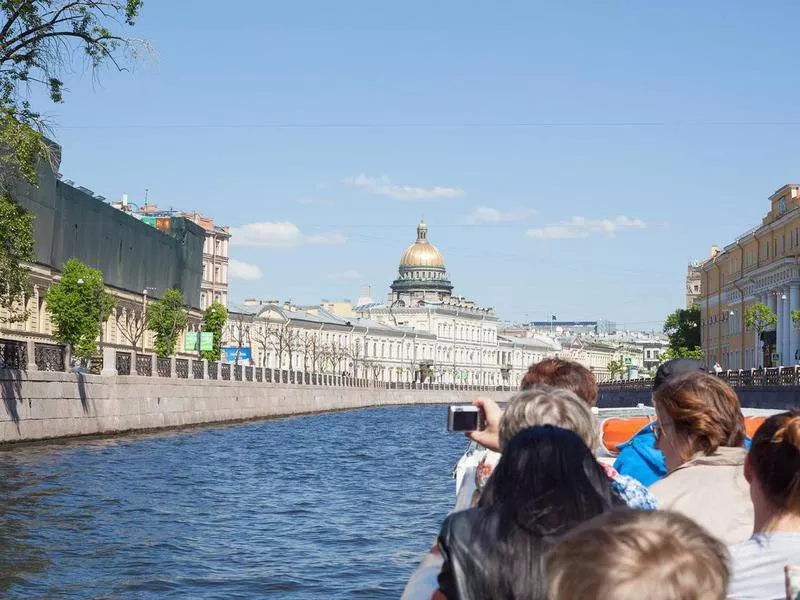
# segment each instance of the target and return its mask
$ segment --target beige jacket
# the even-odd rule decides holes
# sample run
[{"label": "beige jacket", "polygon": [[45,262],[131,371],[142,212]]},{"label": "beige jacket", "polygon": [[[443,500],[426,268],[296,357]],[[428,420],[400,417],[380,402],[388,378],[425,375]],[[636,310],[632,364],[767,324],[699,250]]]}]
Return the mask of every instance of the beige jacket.
[{"label": "beige jacket", "polygon": [[729,545],[747,540],[753,533],[753,507],[749,492],[749,485],[745,479],[743,466],[747,451],[743,448],[721,447],[711,456],[697,455],[648,488],[658,501],[660,509],[676,511],[689,517],[704,527],[717,538]]}]

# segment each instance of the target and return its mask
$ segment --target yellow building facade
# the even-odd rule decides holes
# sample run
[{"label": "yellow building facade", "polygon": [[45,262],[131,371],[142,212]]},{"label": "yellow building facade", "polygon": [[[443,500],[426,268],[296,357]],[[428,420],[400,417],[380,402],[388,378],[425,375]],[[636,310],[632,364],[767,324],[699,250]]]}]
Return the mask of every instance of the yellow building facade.
[{"label": "yellow building facade", "polygon": [[[700,298],[701,320],[701,343],[708,365],[719,363],[723,368],[732,370],[794,365],[800,362],[800,332],[794,330],[791,318],[791,310],[800,309],[800,185],[789,184],[782,187],[769,197],[770,208],[760,225],[743,234],[721,251],[714,250],[711,257],[702,264],[702,289]],[[748,307],[759,302],[770,307],[777,314],[777,325],[759,336],[745,327],[745,312]]]}]

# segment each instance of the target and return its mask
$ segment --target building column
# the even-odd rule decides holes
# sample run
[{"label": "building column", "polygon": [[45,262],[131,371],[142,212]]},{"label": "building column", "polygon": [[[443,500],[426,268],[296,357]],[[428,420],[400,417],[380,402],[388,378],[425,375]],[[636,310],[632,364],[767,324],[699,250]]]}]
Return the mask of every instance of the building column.
[{"label": "building column", "polygon": [[783,306],[783,343],[781,352],[782,354],[782,366],[788,366],[793,364],[793,355],[790,350],[792,335],[791,306],[789,297],[790,291],[788,288],[784,288],[779,299]]},{"label": "building column", "polygon": [[[800,346],[800,332],[795,331],[794,323],[791,320],[791,311],[790,313],[790,351],[788,364],[793,365],[797,364],[796,354]],[[790,311],[799,310],[800,308],[800,284],[792,284],[790,287],[790,297],[789,301]]]},{"label": "building column", "polygon": [[783,349],[784,335],[785,303],[781,297],[783,293],[781,289],[778,289],[772,298],[773,306],[777,316],[776,325],[776,350],[780,355],[780,360],[776,366],[781,366],[784,360]]}]

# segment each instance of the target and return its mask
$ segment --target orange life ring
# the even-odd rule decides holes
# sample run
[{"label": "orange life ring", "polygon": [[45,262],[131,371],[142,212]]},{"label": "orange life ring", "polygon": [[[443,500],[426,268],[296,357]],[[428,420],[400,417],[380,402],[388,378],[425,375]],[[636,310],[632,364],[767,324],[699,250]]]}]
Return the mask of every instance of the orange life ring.
[{"label": "orange life ring", "polygon": [[[601,425],[601,443],[606,452],[613,456],[618,454],[620,445],[628,441],[638,432],[656,417],[638,416],[636,417],[612,417],[604,420]],[[766,418],[762,416],[744,417],[745,428],[747,436],[751,438]]]}]

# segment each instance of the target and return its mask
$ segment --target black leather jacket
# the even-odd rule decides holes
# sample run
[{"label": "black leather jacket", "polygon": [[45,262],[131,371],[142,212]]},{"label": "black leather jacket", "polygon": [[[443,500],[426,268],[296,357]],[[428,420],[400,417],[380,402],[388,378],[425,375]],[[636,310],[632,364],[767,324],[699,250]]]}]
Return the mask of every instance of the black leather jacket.
[{"label": "black leather jacket", "polygon": [[[450,600],[491,600],[499,598],[512,598],[519,600],[545,599],[545,594],[539,594],[536,590],[528,589],[511,591],[515,586],[515,582],[510,582],[506,594],[491,588],[487,578],[486,567],[499,559],[492,540],[497,540],[497,518],[495,514],[487,517],[481,513],[481,509],[474,508],[450,514],[443,522],[438,539],[438,546],[444,560],[438,579],[439,589]],[[541,570],[541,557],[532,556],[533,564],[526,566],[531,574]],[[542,548],[551,545],[542,538]],[[479,535],[482,529],[485,535]]]}]

